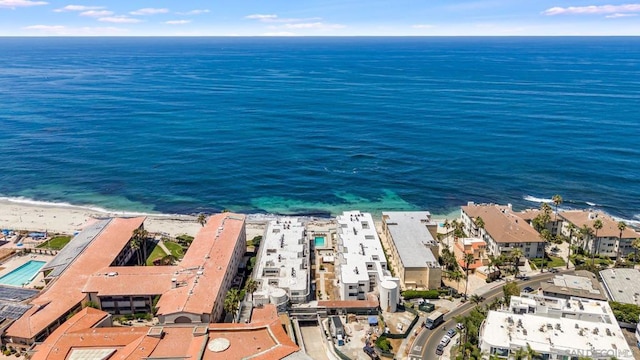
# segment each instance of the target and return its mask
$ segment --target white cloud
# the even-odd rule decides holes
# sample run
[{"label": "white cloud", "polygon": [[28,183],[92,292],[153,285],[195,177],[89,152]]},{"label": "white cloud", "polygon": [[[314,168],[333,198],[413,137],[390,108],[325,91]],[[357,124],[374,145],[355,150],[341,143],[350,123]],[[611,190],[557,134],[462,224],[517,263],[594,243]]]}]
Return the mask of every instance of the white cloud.
[{"label": "white cloud", "polygon": [[87,10],[89,11],[84,11],[79,14],[80,16],[95,17],[106,17],[114,14],[113,13],[112,11],[104,10]]},{"label": "white cloud", "polygon": [[313,23],[300,23],[286,24],[282,27],[289,29],[338,29],[345,28],[345,26],[340,24],[330,24],[319,22],[315,22]]},{"label": "white cloud", "polygon": [[625,4],[623,5],[593,5],[589,6],[567,7],[553,7],[546,10],[541,14],[552,16],[555,15],[562,15],[566,14],[571,15],[595,15],[604,14],[627,13],[640,12],[640,4]]},{"label": "white cloud", "polygon": [[109,17],[102,17],[97,20],[103,22],[118,23],[138,23],[142,21],[139,19],[133,18],[126,16],[113,16]]},{"label": "white cloud", "polygon": [[296,36],[296,34],[291,32],[269,32],[261,34],[261,36]]},{"label": "white cloud", "polygon": [[152,15],[157,14],[168,13],[169,11],[168,9],[164,8],[143,8],[135,11],[130,12],[131,15]]},{"label": "white cloud", "polygon": [[615,13],[610,15],[604,16],[607,18],[614,18],[631,17],[636,16],[639,14],[633,13]]},{"label": "white cloud", "polygon": [[0,0],[0,8],[8,8],[29,7],[43,5],[49,4],[46,2],[42,1],[20,0]]},{"label": "white cloud", "polygon": [[68,12],[77,11],[79,12],[93,10],[98,10],[106,8],[103,6],[94,6],[74,5],[67,5],[65,7],[53,10],[55,12]]},{"label": "white cloud", "polygon": [[165,24],[174,25],[180,25],[187,24],[191,22],[191,20],[169,20],[171,21],[166,21]]},{"label": "white cloud", "polygon": [[127,34],[128,30],[120,28],[112,27],[70,27],[59,25],[32,25],[23,28],[26,30],[31,31],[35,31],[42,35],[61,36],[98,36],[121,35]]},{"label": "white cloud", "polygon": [[412,25],[412,28],[419,29],[431,29],[435,27],[434,25],[426,24],[415,24],[417,25]]},{"label": "white cloud", "polygon": [[198,15],[206,13],[208,13],[211,11],[208,9],[197,9],[193,10],[184,12],[178,12],[175,14],[182,15]]},{"label": "white cloud", "polygon": [[246,19],[250,19],[262,21],[267,21],[276,19],[278,16],[274,14],[253,14],[251,15],[245,16]]}]

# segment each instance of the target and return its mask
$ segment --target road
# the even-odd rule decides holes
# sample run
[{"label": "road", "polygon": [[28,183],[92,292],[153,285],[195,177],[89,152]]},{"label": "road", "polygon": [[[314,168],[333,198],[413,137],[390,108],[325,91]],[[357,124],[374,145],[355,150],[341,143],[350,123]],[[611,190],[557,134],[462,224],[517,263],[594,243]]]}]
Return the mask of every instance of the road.
[{"label": "road", "polygon": [[[433,359],[438,357],[435,353],[436,348],[444,334],[443,327],[450,329],[455,327],[456,322],[453,318],[460,315],[465,316],[476,306],[472,303],[468,302],[463,305],[447,313],[444,318],[446,322],[433,330],[423,329],[415,340],[411,348],[408,358],[410,360],[424,360]],[[531,276],[530,280],[524,281],[517,281],[521,289],[527,286],[538,288],[538,284],[548,280],[557,274],[546,272],[545,273]],[[487,300],[482,304],[487,304],[497,297],[503,296],[503,292],[502,288],[505,282],[500,282],[495,288],[483,294],[479,294]],[[559,273],[573,273],[573,271],[562,271]],[[451,344],[444,350],[449,352]]]}]

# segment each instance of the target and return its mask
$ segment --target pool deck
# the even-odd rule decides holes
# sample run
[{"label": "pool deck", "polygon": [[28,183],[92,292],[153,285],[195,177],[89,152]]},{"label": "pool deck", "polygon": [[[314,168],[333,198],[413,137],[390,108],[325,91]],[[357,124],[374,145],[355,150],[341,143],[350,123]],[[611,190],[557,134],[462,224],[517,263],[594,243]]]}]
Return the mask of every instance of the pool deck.
[{"label": "pool deck", "polygon": [[[23,255],[15,255],[8,259],[0,263],[0,277],[7,274],[26,263],[33,260],[48,262],[53,259],[53,255],[33,254],[27,254]],[[41,272],[39,272],[28,285],[25,286],[26,288],[43,287],[45,286],[44,278]]]}]

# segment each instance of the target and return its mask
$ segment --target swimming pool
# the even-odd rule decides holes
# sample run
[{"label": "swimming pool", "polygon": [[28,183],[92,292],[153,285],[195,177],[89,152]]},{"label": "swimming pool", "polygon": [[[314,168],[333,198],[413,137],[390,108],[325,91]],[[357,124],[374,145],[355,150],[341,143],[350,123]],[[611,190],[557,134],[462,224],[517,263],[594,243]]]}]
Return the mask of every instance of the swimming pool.
[{"label": "swimming pool", "polygon": [[0,278],[0,284],[10,285],[15,286],[21,286],[26,283],[29,283],[36,276],[39,271],[47,262],[41,261],[31,260],[26,263],[8,273]]},{"label": "swimming pool", "polygon": [[325,245],[325,237],[323,236],[316,236],[314,240],[315,244],[315,247],[324,247]]}]

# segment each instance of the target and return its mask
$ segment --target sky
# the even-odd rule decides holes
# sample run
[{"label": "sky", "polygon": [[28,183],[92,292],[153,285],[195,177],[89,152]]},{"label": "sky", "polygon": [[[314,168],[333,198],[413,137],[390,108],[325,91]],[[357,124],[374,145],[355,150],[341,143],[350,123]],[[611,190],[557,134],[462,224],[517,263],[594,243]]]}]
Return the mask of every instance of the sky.
[{"label": "sky", "polygon": [[640,2],[608,0],[342,0],[172,0],[112,0],[90,1],[26,0],[0,0],[0,36],[495,36],[640,35]]}]

